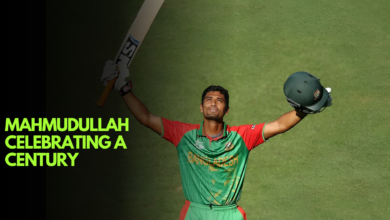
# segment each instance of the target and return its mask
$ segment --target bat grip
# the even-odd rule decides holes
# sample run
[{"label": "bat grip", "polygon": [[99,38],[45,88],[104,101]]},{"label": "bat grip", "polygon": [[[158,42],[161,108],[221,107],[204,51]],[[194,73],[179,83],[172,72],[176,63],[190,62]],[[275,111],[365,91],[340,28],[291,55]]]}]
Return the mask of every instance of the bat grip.
[{"label": "bat grip", "polygon": [[[97,103],[97,106],[101,108],[103,107],[107,99],[110,92],[114,86],[117,79],[117,77],[112,80],[109,80],[106,85],[106,86],[99,99]],[[119,67],[117,65],[116,67],[117,71],[119,71]]]},{"label": "bat grip", "polygon": [[114,79],[107,82],[109,83],[107,83],[105,88],[100,97],[99,101],[97,102],[97,106],[101,108],[103,107],[107,98],[115,83],[117,78]]}]

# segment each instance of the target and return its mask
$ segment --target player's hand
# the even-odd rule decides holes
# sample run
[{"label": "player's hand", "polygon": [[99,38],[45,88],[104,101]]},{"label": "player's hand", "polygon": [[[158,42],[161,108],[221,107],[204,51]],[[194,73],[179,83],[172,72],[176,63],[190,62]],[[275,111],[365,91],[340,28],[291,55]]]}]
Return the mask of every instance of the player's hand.
[{"label": "player's hand", "polygon": [[127,83],[126,80],[126,79],[129,75],[129,70],[127,64],[123,62],[118,62],[119,74],[119,75],[114,86],[118,91]]},{"label": "player's hand", "polygon": [[327,88],[325,88],[328,92],[329,93],[329,97],[327,101],[326,107],[328,107],[332,105],[332,97],[330,96],[331,90],[330,86],[329,88],[328,86]]},{"label": "player's hand", "polygon": [[129,75],[129,71],[128,70],[127,65],[121,62],[118,63],[118,67],[112,60],[108,60],[105,65],[103,69],[103,73],[101,78],[101,82],[106,86],[108,82],[109,81],[114,79],[117,78],[116,82],[115,83],[114,88],[119,91],[126,83],[126,79]]},{"label": "player's hand", "polygon": [[106,86],[108,82],[109,81],[114,79],[119,76],[118,75],[119,72],[116,65],[112,60],[108,60],[105,65],[103,69],[103,73],[101,78],[101,82]]}]

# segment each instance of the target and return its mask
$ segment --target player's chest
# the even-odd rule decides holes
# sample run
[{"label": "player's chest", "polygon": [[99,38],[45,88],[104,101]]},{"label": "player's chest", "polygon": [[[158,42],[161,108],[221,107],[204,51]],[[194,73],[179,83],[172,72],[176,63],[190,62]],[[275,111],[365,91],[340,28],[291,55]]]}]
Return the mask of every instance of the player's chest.
[{"label": "player's chest", "polygon": [[178,152],[191,152],[202,155],[202,154],[210,156],[219,156],[223,154],[238,154],[241,150],[243,142],[241,139],[236,137],[232,135],[215,140],[211,140],[207,137],[194,135],[195,136],[190,136],[186,137],[179,143],[178,148]]},{"label": "player's chest", "polygon": [[245,161],[248,156],[249,152],[245,146],[240,138],[230,137],[226,137],[222,139],[210,141],[207,137],[196,136],[192,136],[187,138],[187,140],[181,141],[177,147],[178,154],[181,167],[192,167],[190,170],[194,168],[206,171],[207,170],[211,172],[222,172],[234,170],[236,166]]}]

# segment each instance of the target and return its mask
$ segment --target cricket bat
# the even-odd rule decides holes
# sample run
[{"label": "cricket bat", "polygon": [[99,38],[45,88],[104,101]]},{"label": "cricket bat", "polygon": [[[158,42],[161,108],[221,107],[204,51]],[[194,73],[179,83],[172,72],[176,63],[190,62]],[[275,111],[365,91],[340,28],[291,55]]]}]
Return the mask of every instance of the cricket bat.
[{"label": "cricket bat", "polygon": [[[162,5],[165,0],[145,0],[139,11],[126,36],[114,60],[115,63],[123,62],[127,63],[128,68],[146,35],[154,19]],[[116,79],[115,79],[108,82],[97,104],[99,107],[103,107],[106,100],[115,83]]]}]

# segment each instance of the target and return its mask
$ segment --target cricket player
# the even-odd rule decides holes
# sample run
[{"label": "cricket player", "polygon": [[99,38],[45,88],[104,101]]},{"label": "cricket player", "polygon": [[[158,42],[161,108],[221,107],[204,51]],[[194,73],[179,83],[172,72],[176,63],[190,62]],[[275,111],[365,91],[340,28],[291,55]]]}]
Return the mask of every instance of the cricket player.
[{"label": "cricket player", "polygon": [[114,62],[107,60],[101,80],[105,84],[116,77],[115,89],[119,91],[125,103],[135,118],[143,125],[149,128],[174,145],[178,153],[179,162],[184,195],[186,199],[184,206],[181,211],[180,220],[197,220],[201,219],[212,220],[239,220],[246,219],[246,215],[243,209],[237,205],[242,191],[249,152],[275,135],[286,132],[297,124],[309,113],[318,113],[326,107],[331,105],[330,88],[324,89],[316,77],[306,72],[298,72],[291,75],[284,85],[284,89],[287,101],[296,109],[280,116],[277,120],[267,123],[254,122],[253,124],[237,126],[230,126],[224,123],[223,117],[229,113],[229,95],[227,90],[220,86],[210,86],[204,90],[201,99],[200,110],[203,114],[203,120],[198,124],[191,124],[170,120],[150,113],[143,103],[131,92],[131,82],[126,82],[125,79],[129,73],[126,65],[120,65],[118,71]]}]

